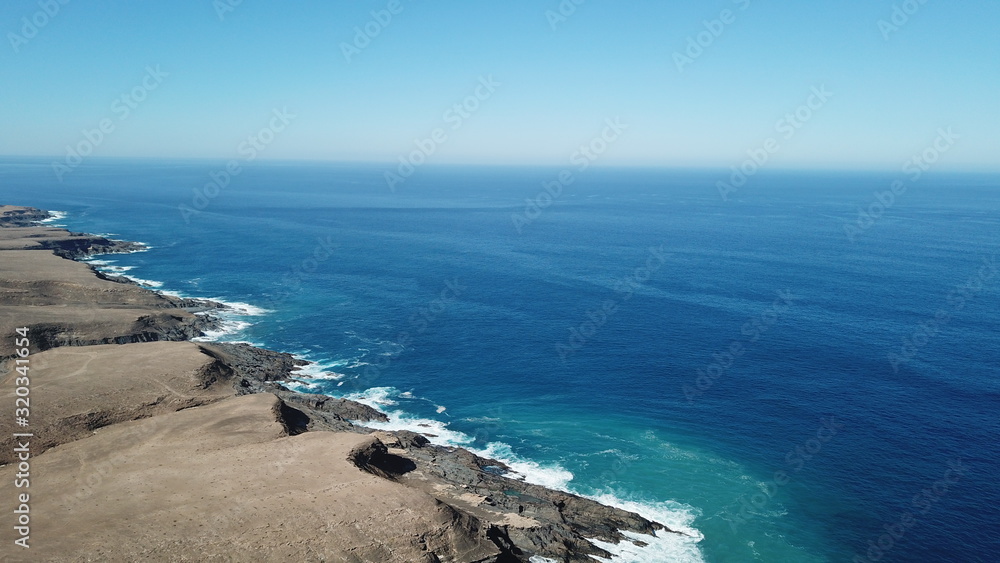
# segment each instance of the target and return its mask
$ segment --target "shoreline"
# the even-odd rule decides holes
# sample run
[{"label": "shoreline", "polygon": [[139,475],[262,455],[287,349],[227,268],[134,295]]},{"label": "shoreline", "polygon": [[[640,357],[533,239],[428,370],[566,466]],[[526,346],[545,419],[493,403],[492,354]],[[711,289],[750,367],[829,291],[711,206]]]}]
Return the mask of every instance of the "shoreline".
[{"label": "shoreline", "polygon": [[[90,411],[54,420],[48,430],[56,439],[32,454],[39,465],[73,448],[84,452],[95,449],[103,435],[124,426],[156,422],[167,425],[188,411],[232,408],[235,401],[270,406],[253,414],[279,425],[285,441],[311,435],[308,440],[352,443],[339,471],[350,479],[369,475],[369,487],[392,489],[391,495],[417,495],[427,506],[444,507],[450,516],[442,527],[437,507],[398,524],[426,532],[412,537],[386,537],[381,544],[426,557],[460,561],[474,553],[477,561],[593,561],[592,556],[608,558],[617,546],[648,544],[665,534],[679,534],[639,515],[575,495],[508,478],[513,471],[502,462],[481,457],[462,448],[432,445],[425,436],[407,430],[385,431],[363,425],[389,422],[387,415],[366,404],[288,389],[310,363],[287,353],[270,351],[247,344],[202,341],[208,332],[223,329],[223,321],[212,314],[222,312],[227,304],[207,300],[173,296],[103,272],[92,262],[95,255],[145,250],[144,245],[56,229],[39,221],[61,219],[41,210],[0,205],[0,253],[5,259],[0,272],[0,313],[26,312],[25,306],[62,309],[63,318],[52,328],[53,317],[0,323],[0,329],[10,332],[11,322],[30,326],[37,337],[31,354],[57,362],[70,351],[81,350],[127,364],[131,350],[144,354],[157,347],[155,363],[167,373],[156,383],[186,381],[187,389],[173,389],[177,402],[142,396],[144,389],[122,393],[114,385],[115,402],[84,405]],[[43,262],[50,271],[50,279],[7,279],[8,256],[14,256],[31,268],[31,262]],[[324,543],[325,554],[355,552],[362,547],[344,536]],[[64,526],[84,525],[82,535],[95,535],[74,511],[56,511]],[[160,364],[170,364],[177,355],[190,359],[189,373],[179,374]],[[204,544],[204,538],[174,538],[174,555],[185,553],[186,545]],[[52,255],[90,271],[91,281],[53,261]],[[394,514],[375,512],[391,532]],[[322,538],[289,531],[298,541],[317,542]],[[70,549],[71,540],[34,537]],[[133,468],[125,462],[116,470],[121,477]],[[364,501],[355,493],[338,500]],[[275,483],[264,478],[257,484],[265,488]],[[0,350],[0,364],[12,359]],[[75,305],[81,315],[65,315]],[[166,503],[163,508],[168,513],[179,508]],[[308,488],[336,483],[307,483]],[[57,408],[36,403],[35,409]],[[68,284],[62,273],[79,285]],[[127,499],[117,500],[127,509]],[[377,559],[377,549],[368,554]]]}]

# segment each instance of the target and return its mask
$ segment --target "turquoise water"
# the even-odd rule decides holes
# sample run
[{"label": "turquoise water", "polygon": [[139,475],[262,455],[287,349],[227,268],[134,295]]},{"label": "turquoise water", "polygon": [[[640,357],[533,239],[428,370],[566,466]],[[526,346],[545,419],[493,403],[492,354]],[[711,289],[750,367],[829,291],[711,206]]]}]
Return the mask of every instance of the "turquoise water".
[{"label": "turquoise water", "polygon": [[[182,214],[221,162],[92,161],[59,184],[45,162],[8,162],[0,164],[0,200],[67,212],[62,225],[151,244],[150,252],[103,258],[102,264],[171,291],[246,305],[229,316],[231,332],[217,338],[249,341],[316,361],[301,376],[300,389],[360,399],[393,415],[389,427],[419,430],[504,460],[525,478],[637,510],[689,535],[662,537],[616,561],[852,561],[991,561],[999,546],[995,537],[1000,493],[996,484],[1000,355],[997,256],[1000,218],[1000,178],[970,175],[924,177],[851,241],[844,229],[895,177],[875,174],[762,173],[729,202],[719,198],[713,171],[591,170],[542,210],[525,207],[559,171],[540,168],[425,168],[392,194],[377,166],[288,164],[251,167],[195,213]],[[914,517],[913,525],[892,527],[906,511]]]}]

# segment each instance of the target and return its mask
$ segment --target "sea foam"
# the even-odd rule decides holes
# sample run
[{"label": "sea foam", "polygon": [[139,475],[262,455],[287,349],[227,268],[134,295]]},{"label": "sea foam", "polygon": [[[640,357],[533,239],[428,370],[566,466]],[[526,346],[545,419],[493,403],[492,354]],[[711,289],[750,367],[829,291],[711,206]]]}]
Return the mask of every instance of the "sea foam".
[{"label": "sea foam", "polygon": [[[135,266],[119,266],[116,261],[105,258],[90,258],[82,261],[93,266],[99,272],[128,279],[148,289],[153,289],[164,295],[182,299],[186,298],[201,299],[215,302],[223,306],[221,308],[195,313],[201,315],[211,315],[219,319],[221,325],[215,330],[205,331],[204,335],[191,339],[198,342],[212,342],[223,341],[229,336],[240,333],[253,325],[246,318],[265,315],[274,312],[242,301],[228,301],[218,298],[193,297],[173,290],[162,289],[163,282],[145,279],[125,273],[135,269]],[[313,378],[322,374],[318,372],[314,374],[307,371],[303,374]]]},{"label": "sea foam", "polygon": [[38,221],[36,223],[56,227],[65,227],[65,225],[56,223],[64,219],[68,216],[68,213],[59,211],[49,211],[50,216],[48,218]]},{"label": "sea foam", "polygon": [[622,531],[623,535],[631,541],[625,541],[615,544],[596,539],[587,540],[612,554],[612,559],[593,557],[599,561],[622,563],[653,563],[666,561],[687,562],[703,562],[704,557],[698,545],[703,540],[703,534],[692,525],[698,514],[695,509],[687,505],[672,501],[640,501],[626,500],[613,493],[606,493],[598,495],[583,495],[598,502],[638,514],[649,520],[657,522],[678,533],[673,533],[662,530],[650,535]]}]

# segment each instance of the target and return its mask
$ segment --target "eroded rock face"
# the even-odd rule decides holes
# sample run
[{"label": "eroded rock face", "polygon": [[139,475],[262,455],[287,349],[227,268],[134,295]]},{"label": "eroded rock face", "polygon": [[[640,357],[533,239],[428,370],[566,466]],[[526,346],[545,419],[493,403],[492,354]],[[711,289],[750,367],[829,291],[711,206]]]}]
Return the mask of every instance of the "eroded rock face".
[{"label": "eroded rock face", "polygon": [[343,420],[362,422],[376,421],[381,422],[387,422],[388,418],[385,414],[367,405],[344,399],[335,398],[324,395],[318,395],[295,393],[288,393],[284,399],[297,406],[303,406],[315,411],[326,413]]},{"label": "eroded rock face", "polygon": [[413,461],[415,469],[394,477],[400,482],[423,490],[432,491],[439,498],[475,515],[483,521],[493,524],[499,534],[524,556],[539,555],[561,561],[592,561],[590,555],[609,557],[608,553],[588,542],[585,538],[597,538],[610,542],[629,541],[621,532],[628,531],[646,534],[678,533],[638,515],[571,494],[527,483],[519,479],[509,477],[509,469],[502,462],[478,456],[464,449],[412,443],[392,432],[389,441],[401,445],[397,450],[390,447],[386,450]]},{"label": "eroded rock face", "polygon": [[0,206],[0,227],[25,227],[32,226],[53,216],[47,211],[29,207],[5,206]]},{"label": "eroded rock face", "polygon": [[64,346],[86,346],[108,344],[124,344],[163,341],[185,341],[203,335],[205,331],[217,329],[218,324],[214,319],[198,316],[182,316],[166,313],[151,313],[140,316],[130,323],[123,323],[117,327],[102,323],[98,317],[94,322],[78,325],[67,323],[32,323],[30,326],[33,337],[33,344],[41,351]]},{"label": "eroded rock face", "polygon": [[244,343],[234,343],[215,342],[202,344],[203,351],[231,370],[229,375],[233,380],[238,395],[281,390],[286,390],[279,382],[287,380],[294,369],[306,363],[301,360],[297,360],[290,354],[261,349]]},{"label": "eroded rock face", "polygon": [[40,241],[41,247],[51,251],[58,256],[69,259],[77,259],[86,258],[94,255],[136,252],[145,249],[143,245],[136,243],[108,239],[103,237],[96,237],[78,233],[70,233],[70,237],[63,240],[46,240]]}]

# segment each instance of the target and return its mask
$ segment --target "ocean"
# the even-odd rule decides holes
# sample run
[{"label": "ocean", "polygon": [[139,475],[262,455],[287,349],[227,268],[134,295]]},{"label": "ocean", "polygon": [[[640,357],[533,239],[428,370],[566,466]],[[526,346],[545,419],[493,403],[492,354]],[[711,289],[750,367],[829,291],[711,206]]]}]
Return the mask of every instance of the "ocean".
[{"label": "ocean", "polygon": [[637,537],[649,545],[608,546],[618,561],[801,562],[840,561],[995,561],[1000,550],[1000,488],[995,477],[1000,464],[1000,274],[1000,177],[981,174],[763,171],[723,199],[715,183],[729,180],[725,170],[591,169],[576,173],[571,185],[556,184],[561,168],[425,166],[391,191],[382,176],[389,167],[370,164],[273,163],[252,165],[226,179],[225,162],[93,159],[57,180],[47,160],[0,160],[0,202],[61,211],[55,225],[149,244],[148,252],[97,257],[99,267],[136,278],[154,289],[233,303],[224,331],[207,338],[242,341],[293,353],[314,363],[300,372],[296,389],[364,401],[392,415],[385,428],[410,428],[504,461],[523,478],[636,511],[686,534]]}]

